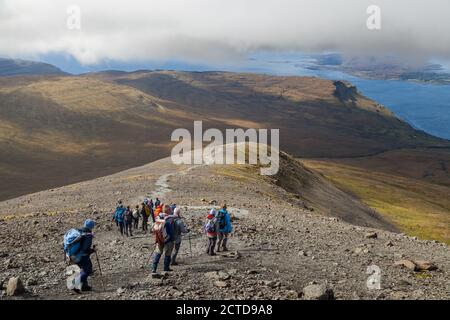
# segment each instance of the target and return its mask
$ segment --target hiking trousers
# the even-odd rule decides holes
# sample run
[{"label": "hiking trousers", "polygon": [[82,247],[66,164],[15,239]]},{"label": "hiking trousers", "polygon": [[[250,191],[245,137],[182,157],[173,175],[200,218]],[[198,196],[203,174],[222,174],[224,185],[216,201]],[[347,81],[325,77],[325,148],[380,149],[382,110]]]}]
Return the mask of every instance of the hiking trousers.
[{"label": "hiking trousers", "polygon": [[220,248],[225,249],[226,251],[227,247],[228,233],[220,232],[219,231],[218,236],[217,251],[220,251]]},{"label": "hiking trousers", "polygon": [[82,284],[86,285],[88,284],[87,281],[88,277],[92,274],[92,271],[93,269],[91,260],[89,256],[82,256],[82,257],[79,263],[77,264],[80,269],[81,269],[80,278]]},{"label": "hiking trousers", "polygon": [[124,235],[124,222],[118,222],[119,227],[119,231],[122,236]]},{"label": "hiking trousers", "polygon": [[163,244],[156,244],[155,252],[153,257],[152,272],[156,272],[161,256],[164,254],[164,271],[168,271],[170,270],[171,256],[174,246],[174,242],[173,241],[162,245]]},{"label": "hiking trousers", "polygon": [[148,229],[148,217],[144,217],[146,218],[143,218],[142,225],[142,229],[143,231],[147,231]]},{"label": "hiking trousers", "polygon": [[135,230],[138,229],[139,221],[139,219],[134,219],[133,225]]},{"label": "hiking trousers", "polygon": [[125,225],[125,233],[127,237],[129,236],[133,236],[132,231],[132,222],[130,221],[131,222],[126,222]]},{"label": "hiking trousers", "polygon": [[168,243],[164,245],[156,244],[156,246],[155,253],[158,254],[162,255],[163,254],[166,256],[171,256],[174,248],[174,242],[172,241],[173,242],[168,242]]},{"label": "hiking trousers", "polygon": [[212,255],[214,255],[214,251],[217,240],[217,237],[208,237],[208,243],[207,250],[207,254]]},{"label": "hiking trousers", "polygon": [[174,251],[172,255],[172,263],[176,263],[176,259],[180,249],[181,245],[181,241],[179,242],[174,244]]}]

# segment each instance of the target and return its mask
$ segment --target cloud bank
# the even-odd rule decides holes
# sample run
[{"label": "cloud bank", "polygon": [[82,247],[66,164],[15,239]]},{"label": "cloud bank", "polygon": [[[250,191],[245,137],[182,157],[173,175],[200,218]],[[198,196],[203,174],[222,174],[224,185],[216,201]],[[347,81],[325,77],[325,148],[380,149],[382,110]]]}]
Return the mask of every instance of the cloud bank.
[{"label": "cloud bank", "polygon": [[[363,55],[398,54],[410,59],[422,60],[432,58],[450,60],[450,1],[445,0],[289,0],[72,0],[0,0],[0,56],[17,57],[32,57],[52,53],[70,54],[82,64],[94,64],[107,60],[129,61],[138,60],[179,60],[210,63],[233,61],[237,63],[251,54],[260,51],[284,52],[289,51],[310,52],[333,51]],[[373,31],[367,29],[366,22],[368,15],[365,10],[371,5],[378,5],[381,9],[381,30]],[[81,8],[81,30],[71,30],[67,29],[67,9],[72,4]]]}]

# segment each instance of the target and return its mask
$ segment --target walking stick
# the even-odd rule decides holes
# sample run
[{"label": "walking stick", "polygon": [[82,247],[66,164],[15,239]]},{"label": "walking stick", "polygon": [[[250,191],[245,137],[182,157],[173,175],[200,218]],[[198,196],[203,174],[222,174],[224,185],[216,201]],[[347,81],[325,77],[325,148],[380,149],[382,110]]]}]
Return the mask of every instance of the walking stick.
[{"label": "walking stick", "polygon": [[188,233],[189,244],[190,248],[190,255],[192,259],[192,253],[191,238],[190,233]]},{"label": "walking stick", "polygon": [[104,284],[102,271],[101,268],[100,262],[97,251],[95,251],[96,259],[98,264],[100,276],[101,281],[102,285],[103,291],[106,291],[105,288]]}]

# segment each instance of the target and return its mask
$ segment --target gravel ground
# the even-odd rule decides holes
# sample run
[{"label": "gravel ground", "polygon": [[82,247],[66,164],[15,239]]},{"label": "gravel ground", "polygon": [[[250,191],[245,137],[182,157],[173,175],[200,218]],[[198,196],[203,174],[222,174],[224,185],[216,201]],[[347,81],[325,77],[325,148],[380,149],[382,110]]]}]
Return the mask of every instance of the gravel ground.
[{"label": "gravel ground", "polygon": [[[303,289],[310,284],[324,284],[333,291],[335,299],[450,299],[450,252],[448,246],[434,241],[423,241],[401,234],[348,224],[335,217],[324,216],[317,210],[312,211],[291,201],[292,197],[283,189],[265,180],[240,179],[220,172],[216,166],[174,166],[167,158],[145,166],[125,171],[114,175],[21,197],[0,203],[0,280],[4,289],[9,277],[19,276],[25,284],[26,293],[17,297],[7,297],[5,290],[1,291],[1,299],[304,299]],[[117,200],[122,198],[125,203],[135,206],[147,195],[157,196],[165,202],[177,203],[191,231],[190,237],[185,237],[179,257],[180,264],[169,274],[155,279],[150,277],[149,257],[153,241],[151,235],[138,231],[131,238],[121,237],[110,220]],[[98,226],[95,231],[95,239],[102,267],[103,277],[96,271],[90,280],[95,291],[78,295],[67,290],[65,286],[65,266],[62,250],[62,237],[69,228],[80,226],[86,218],[96,219]],[[229,252],[210,257],[205,254],[206,238],[201,232],[204,217],[213,204],[227,201],[234,220],[234,231],[229,241]],[[429,260],[440,268],[435,271],[418,272],[393,265],[400,259]],[[377,265],[381,271],[381,290],[368,290],[366,283],[368,278],[367,267]],[[377,238],[368,238],[370,232],[376,232]]]}]

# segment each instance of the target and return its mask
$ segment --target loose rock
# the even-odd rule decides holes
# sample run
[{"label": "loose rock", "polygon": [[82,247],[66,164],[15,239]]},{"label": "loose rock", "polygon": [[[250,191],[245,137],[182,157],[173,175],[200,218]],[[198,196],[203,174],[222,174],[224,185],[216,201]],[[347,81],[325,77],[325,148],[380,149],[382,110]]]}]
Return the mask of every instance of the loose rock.
[{"label": "loose rock", "polygon": [[372,239],[374,239],[378,237],[377,233],[375,232],[370,232],[365,234],[365,238]]},{"label": "loose rock", "polygon": [[398,266],[405,267],[408,269],[413,270],[411,271],[416,271],[416,265],[413,261],[405,259],[401,259],[403,260],[396,261],[394,264],[394,266]]},{"label": "loose rock", "polygon": [[324,284],[320,285],[316,284],[312,285],[310,285],[304,288],[303,291],[304,298],[307,300],[330,300],[334,299],[334,295],[333,290],[329,288]]},{"label": "loose rock", "polygon": [[6,294],[9,296],[15,296],[23,294],[25,291],[25,289],[21,280],[19,277],[12,277],[14,278],[10,278],[7,285]]}]

